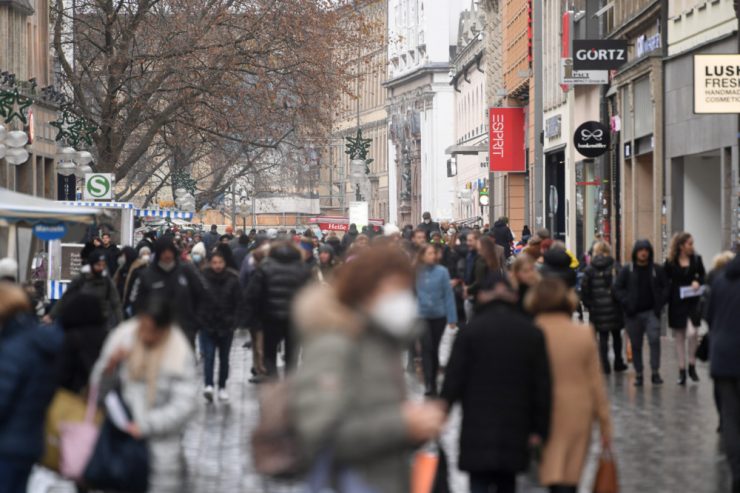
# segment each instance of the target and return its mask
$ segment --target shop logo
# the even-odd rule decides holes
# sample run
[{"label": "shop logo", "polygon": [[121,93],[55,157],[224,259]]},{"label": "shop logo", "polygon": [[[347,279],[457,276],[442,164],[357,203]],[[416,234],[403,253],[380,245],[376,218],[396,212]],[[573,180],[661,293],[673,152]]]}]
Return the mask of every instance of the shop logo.
[{"label": "shop logo", "polygon": [[87,174],[85,177],[85,200],[108,200],[112,199],[113,181],[113,174]]},{"label": "shop logo", "polygon": [[595,121],[588,121],[579,126],[576,131],[574,137],[574,144],[577,151],[582,155],[589,158],[594,158],[602,155],[608,151],[610,144],[610,136],[609,129],[602,123]]},{"label": "shop logo", "polygon": [[574,40],[573,43],[574,56],[573,65],[574,70],[613,70],[617,69],[627,62],[628,45],[627,41],[619,40]]}]

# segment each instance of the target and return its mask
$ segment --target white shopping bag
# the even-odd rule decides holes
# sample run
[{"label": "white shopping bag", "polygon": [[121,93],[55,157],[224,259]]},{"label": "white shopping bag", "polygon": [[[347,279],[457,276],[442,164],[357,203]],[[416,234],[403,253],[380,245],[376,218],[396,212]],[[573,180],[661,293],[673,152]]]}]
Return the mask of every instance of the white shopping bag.
[{"label": "white shopping bag", "polygon": [[438,350],[439,358],[439,364],[442,368],[446,367],[450,357],[455,338],[459,329],[455,326],[447,325],[442,336]]}]

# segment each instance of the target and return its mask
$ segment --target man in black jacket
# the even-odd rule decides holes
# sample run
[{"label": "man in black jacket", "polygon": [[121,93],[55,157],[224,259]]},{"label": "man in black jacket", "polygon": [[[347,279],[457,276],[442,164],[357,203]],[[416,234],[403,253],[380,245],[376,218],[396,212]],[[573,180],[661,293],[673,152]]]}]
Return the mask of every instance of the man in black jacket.
[{"label": "man in black jacket", "polygon": [[716,277],[712,283],[707,314],[711,337],[710,341],[711,373],[719,398],[722,440],[730,465],[733,479],[731,492],[740,493],[740,357],[740,326],[738,322],[740,318],[740,256],[736,256]]},{"label": "man in black jacket", "polygon": [[441,231],[439,223],[433,221],[430,212],[424,212],[422,218],[422,222],[417,226],[417,230],[423,230],[426,235],[426,241],[429,241],[431,238],[431,234],[436,231]]},{"label": "man in black jacket", "polygon": [[131,290],[130,299],[135,314],[146,305],[147,301],[153,296],[160,295],[172,301],[172,305],[176,307],[175,320],[194,347],[196,333],[204,327],[203,318],[203,309],[207,294],[206,287],[203,280],[199,274],[192,266],[179,263],[177,250],[172,240],[168,238],[160,238],[155,245],[155,260],[137,278]]},{"label": "man in black jacket", "polygon": [[463,414],[460,441],[459,469],[470,473],[471,491],[491,491],[491,486],[496,485],[495,491],[502,493],[514,493],[516,475],[529,467],[529,448],[545,442],[549,433],[551,405],[551,379],[544,335],[531,321],[516,311],[512,303],[517,297],[502,274],[496,274],[492,280],[492,288],[483,294],[490,301],[481,307],[479,314],[457,336],[446,372],[441,396],[450,406],[461,401]]},{"label": "man in black jacket", "polygon": [[281,342],[285,340],[285,357],[289,368],[295,364],[291,331],[291,305],[296,293],[311,279],[311,271],[303,261],[299,250],[291,241],[276,242],[271,246],[269,255],[258,267],[250,279],[247,289],[245,310],[247,311],[245,327],[262,327],[264,331],[264,362],[268,375],[277,376],[277,350]]},{"label": "man in black jacket", "polygon": [[648,240],[638,240],[633,247],[632,263],[623,267],[618,276],[614,287],[615,295],[620,303],[625,315],[625,324],[631,342],[636,373],[635,386],[643,386],[643,369],[642,348],[645,335],[647,335],[650,351],[650,362],[652,373],[652,383],[658,385],[664,383],[659,373],[660,365],[660,316],[662,308],[666,302],[669,290],[669,286],[662,267],[655,264],[653,248]]},{"label": "man in black jacket", "polygon": [[493,224],[492,235],[495,238],[497,245],[503,247],[504,251],[504,257],[508,260],[512,255],[512,244],[514,240],[514,236],[509,227],[509,221],[507,217],[501,217]]}]

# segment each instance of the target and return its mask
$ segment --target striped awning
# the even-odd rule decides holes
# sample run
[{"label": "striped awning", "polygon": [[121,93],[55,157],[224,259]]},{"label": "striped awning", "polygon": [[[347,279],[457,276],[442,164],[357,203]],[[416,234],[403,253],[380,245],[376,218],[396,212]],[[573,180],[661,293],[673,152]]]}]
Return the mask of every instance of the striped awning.
[{"label": "striped awning", "polygon": [[64,204],[73,206],[84,207],[108,208],[119,209],[134,209],[134,203],[116,202],[107,202],[85,201],[63,201]]},{"label": "striped awning", "polygon": [[173,210],[144,209],[143,209],[137,209],[135,213],[137,217],[169,218],[176,219],[191,220],[194,216],[194,212],[189,212]]},{"label": "striped awning", "polygon": [[47,283],[47,292],[49,300],[57,300],[61,299],[63,295],[70,283],[68,282],[52,280],[48,280]]}]

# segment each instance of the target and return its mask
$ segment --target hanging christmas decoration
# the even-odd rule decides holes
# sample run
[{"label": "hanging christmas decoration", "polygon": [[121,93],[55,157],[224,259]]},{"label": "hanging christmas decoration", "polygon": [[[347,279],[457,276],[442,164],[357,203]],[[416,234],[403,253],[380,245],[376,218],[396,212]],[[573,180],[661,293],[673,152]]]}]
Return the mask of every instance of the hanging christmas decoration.
[{"label": "hanging christmas decoration", "polygon": [[80,142],[84,142],[89,146],[93,144],[92,136],[98,127],[82,117],[79,117],[65,107],[63,108],[59,119],[49,124],[58,129],[56,141],[76,148]]},{"label": "hanging christmas decoration", "polygon": [[25,125],[28,123],[26,112],[28,108],[32,105],[33,101],[29,98],[20,94],[17,88],[12,91],[0,91],[0,116],[4,118],[5,124],[10,123],[17,118]]}]

